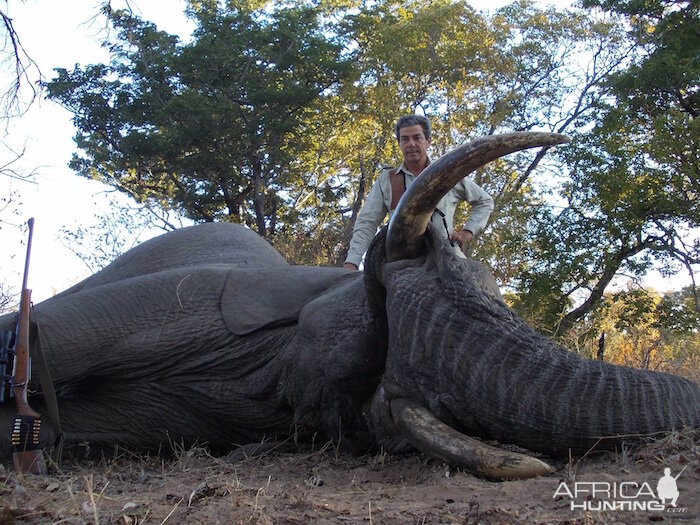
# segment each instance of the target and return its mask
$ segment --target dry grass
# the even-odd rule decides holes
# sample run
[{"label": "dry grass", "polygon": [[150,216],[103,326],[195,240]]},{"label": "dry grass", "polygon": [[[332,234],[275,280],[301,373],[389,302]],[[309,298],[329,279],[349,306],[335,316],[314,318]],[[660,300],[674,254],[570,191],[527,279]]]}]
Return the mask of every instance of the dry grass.
[{"label": "dry grass", "polygon": [[379,453],[363,457],[347,456],[329,444],[313,452],[283,453],[273,450],[234,461],[225,457],[214,457],[203,447],[177,448],[171,457],[137,455],[124,451],[96,460],[68,460],[59,467],[53,464],[51,476],[39,477],[0,470],[0,524],[118,524],[122,525],[165,524],[381,523],[475,523],[492,524],[549,523],[565,524],[594,523],[638,523],[639,515],[594,516],[574,514],[551,497],[561,479],[621,479],[628,475],[651,479],[667,465],[675,472],[687,465],[683,478],[700,486],[700,449],[697,432],[673,432],[634,448],[622,448],[614,453],[592,452],[585,457],[559,462],[557,473],[546,478],[499,483],[485,481],[418,454],[400,457]]},{"label": "dry grass", "polygon": [[688,465],[694,465],[697,469],[700,465],[700,431],[694,430],[682,430],[668,433],[664,433],[642,445],[634,448],[630,454],[631,460],[649,467],[660,468],[669,464]]}]

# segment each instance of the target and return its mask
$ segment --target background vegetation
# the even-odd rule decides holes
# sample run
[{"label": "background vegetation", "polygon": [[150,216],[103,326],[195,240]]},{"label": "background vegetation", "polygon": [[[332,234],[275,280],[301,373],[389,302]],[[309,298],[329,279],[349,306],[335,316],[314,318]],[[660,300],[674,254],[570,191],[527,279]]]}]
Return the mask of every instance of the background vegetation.
[{"label": "background vegetation", "polygon": [[[476,136],[512,131],[543,130],[567,133],[573,140],[567,147],[511,155],[470,175],[493,195],[497,205],[486,231],[470,248],[470,255],[491,267],[513,307],[534,326],[583,354],[635,366],[692,373],[700,368],[699,301],[694,276],[700,260],[699,220],[700,64],[699,1],[585,0],[580,8],[562,11],[521,0],[487,15],[454,0],[315,0],[286,2],[190,0],[187,14],[197,25],[190,40],[166,33],[127,10],[115,11],[106,2],[102,11],[112,29],[107,39],[111,62],[57,70],[54,78],[44,84],[49,97],[74,114],[77,150],[70,165],[80,176],[98,179],[129,195],[156,216],[175,213],[194,221],[228,221],[246,224],[268,239],[292,263],[337,265],[343,261],[356,216],[381,166],[395,165],[400,155],[391,131],[396,117],[409,112],[426,113],[434,123],[433,158]],[[688,274],[692,285],[663,295],[638,284],[655,267],[665,276]],[[613,286],[621,275],[632,279],[626,289]],[[84,232],[72,232],[77,244]]]}]

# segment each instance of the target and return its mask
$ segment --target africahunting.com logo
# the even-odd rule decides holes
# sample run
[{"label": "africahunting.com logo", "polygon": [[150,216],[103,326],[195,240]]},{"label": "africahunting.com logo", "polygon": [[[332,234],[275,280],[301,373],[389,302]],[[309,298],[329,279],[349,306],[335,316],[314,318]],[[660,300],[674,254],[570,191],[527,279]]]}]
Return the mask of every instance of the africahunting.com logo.
[{"label": "africahunting.com logo", "polygon": [[620,482],[586,481],[580,481],[572,483],[561,482],[552,498],[569,498],[571,510],[598,511],[646,511],[676,513],[685,513],[688,509],[677,505],[680,494],[676,482],[685,468],[673,477],[670,468],[665,468],[663,476],[659,478],[654,491],[651,484],[647,482],[626,481]]}]

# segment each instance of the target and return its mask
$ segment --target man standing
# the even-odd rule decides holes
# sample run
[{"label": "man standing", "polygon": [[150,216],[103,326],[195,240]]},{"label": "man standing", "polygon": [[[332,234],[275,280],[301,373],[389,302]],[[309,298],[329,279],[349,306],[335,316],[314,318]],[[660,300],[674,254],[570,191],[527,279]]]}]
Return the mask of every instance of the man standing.
[{"label": "man standing", "polygon": [[[431,143],[431,123],[426,117],[417,115],[408,115],[400,118],[395,125],[395,134],[404,159],[398,168],[384,170],[375,181],[357,218],[344,267],[348,269],[357,270],[364,254],[367,249],[379,226],[387,215],[393,212],[405,190],[413,181],[430,163],[427,150]],[[458,244],[460,255],[464,245],[469,243],[472,237],[483,230],[494,206],[491,196],[470,179],[464,178],[439,203],[431,219],[445,237]],[[470,217],[460,231],[453,231],[454,211],[460,201],[468,201],[471,206]]]}]

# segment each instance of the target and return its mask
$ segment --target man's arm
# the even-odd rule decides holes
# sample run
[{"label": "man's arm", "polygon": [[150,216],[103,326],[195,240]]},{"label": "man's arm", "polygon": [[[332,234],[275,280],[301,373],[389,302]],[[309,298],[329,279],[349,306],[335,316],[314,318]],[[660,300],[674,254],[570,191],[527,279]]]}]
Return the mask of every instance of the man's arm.
[{"label": "man's arm", "polygon": [[348,269],[354,270],[358,269],[359,265],[375,234],[378,227],[384,219],[387,213],[384,197],[381,187],[381,179],[384,174],[380,174],[379,178],[374,183],[368,195],[366,200],[357,217],[344,267]]},{"label": "man's arm", "polygon": [[476,235],[482,232],[486,226],[490,215],[494,208],[494,202],[491,196],[478,185],[469,178],[465,178],[457,185],[455,189],[462,200],[469,202],[471,206],[470,214],[465,224],[461,230]]}]

